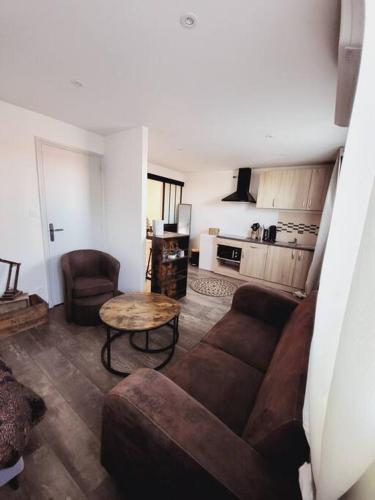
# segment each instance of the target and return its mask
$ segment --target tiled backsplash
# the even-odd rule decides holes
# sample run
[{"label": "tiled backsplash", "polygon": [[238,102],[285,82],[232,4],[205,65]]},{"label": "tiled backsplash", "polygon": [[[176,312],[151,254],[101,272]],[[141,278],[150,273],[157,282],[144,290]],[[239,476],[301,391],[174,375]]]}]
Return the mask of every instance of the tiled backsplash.
[{"label": "tiled backsplash", "polygon": [[277,225],[277,241],[287,242],[292,241],[296,238],[298,243],[309,245],[315,245],[319,229],[321,214],[311,214],[288,212],[279,212],[279,219]]}]

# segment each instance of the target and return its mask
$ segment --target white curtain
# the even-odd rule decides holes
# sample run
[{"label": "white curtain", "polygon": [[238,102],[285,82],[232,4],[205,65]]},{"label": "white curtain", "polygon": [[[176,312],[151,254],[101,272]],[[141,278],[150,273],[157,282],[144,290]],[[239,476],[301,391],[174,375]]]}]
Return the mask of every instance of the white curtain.
[{"label": "white curtain", "polygon": [[375,468],[371,466],[375,460],[375,171],[374,148],[375,113],[375,1],[366,1],[365,31],[360,72],[355,100],[335,202],[320,280],[313,338],[311,347],[304,410],[304,426],[311,450],[311,462],[317,500],[336,500],[345,494],[345,500],[375,500]]},{"label": "white curtain", "polygon": [[321,218],[319,231],[314,254],[307,278],[305,288],[307,294],[311,292],[314,289],[318,288],[320,275],[327,241],[332,215],[336,192],[338,177],[340,172],[344,149],[340,147],[332,173],[323,210],[322,216]]}]

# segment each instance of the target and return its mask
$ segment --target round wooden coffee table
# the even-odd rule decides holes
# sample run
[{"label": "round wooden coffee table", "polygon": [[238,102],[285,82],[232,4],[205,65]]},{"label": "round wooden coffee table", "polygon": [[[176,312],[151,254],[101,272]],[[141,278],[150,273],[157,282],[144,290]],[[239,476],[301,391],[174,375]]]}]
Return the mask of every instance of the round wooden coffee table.
[{"label": "round wooden coffee table", "polygon": [[[114,374],[125,377],[129,375],[129,372],[120,371],[112,367],[111,360],[111,344],[117,338],[125,334],[129,334],[129,341],[133,348],[146,353],[157,353],[168,351],[167,359],[153,369],[159,370],[165,366],[172,358],[179,334],[178,327],[178,321],[181,308],[179,303],[175,300],[160,294],[145,292],[137,293],[125,293],[109,300],[101,308],[99,314],[102,321],[107,326],[107,339],[102,348],[101,355],[103,365],[109,371]],[[149,347],[149,333],[165,325],[172,327],[172,341],[167,346],[155,349]],[[145,332],[145,346],[141,347],[134,342],[134,336],[140,332]]]}]

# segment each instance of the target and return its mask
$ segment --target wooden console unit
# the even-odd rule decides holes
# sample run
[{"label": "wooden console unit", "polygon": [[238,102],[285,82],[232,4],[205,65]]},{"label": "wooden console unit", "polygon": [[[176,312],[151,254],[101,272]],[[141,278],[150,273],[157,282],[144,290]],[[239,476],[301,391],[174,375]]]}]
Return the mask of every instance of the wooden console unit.
[{"label": "wooden console unit", "polygon": [[[152,268],[151,291],[156,293],[160,293],[172,298],[177,299],[184,297],[186,295],[188,266],[189,236],[182,234],[165,232],[163,236],[154,236],[152,240]],[[170,256],[178,250],[182,250],[185,255],[171,259]]]}]

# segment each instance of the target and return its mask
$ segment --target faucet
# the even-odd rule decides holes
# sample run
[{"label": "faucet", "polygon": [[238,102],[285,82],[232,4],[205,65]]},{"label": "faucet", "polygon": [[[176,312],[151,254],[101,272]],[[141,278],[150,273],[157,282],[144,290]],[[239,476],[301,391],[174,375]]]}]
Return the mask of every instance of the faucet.
[{"label": "faucet", "polygon": [[293,238],[295,239],[292,241],[288,241],[288,244],[292,244],[297,245],[297,238]]}]

